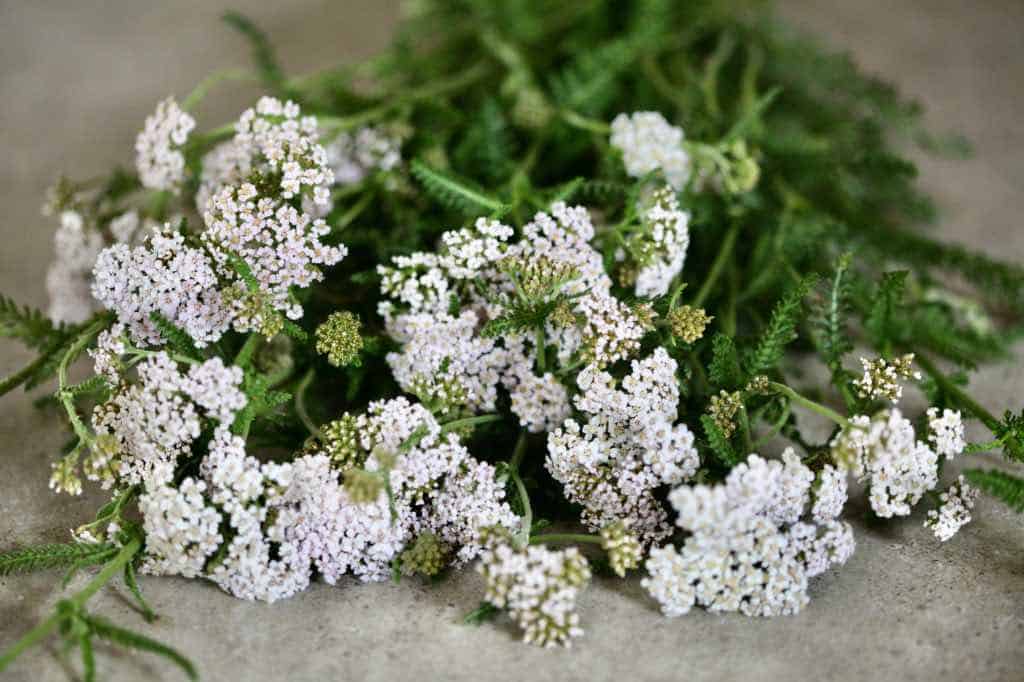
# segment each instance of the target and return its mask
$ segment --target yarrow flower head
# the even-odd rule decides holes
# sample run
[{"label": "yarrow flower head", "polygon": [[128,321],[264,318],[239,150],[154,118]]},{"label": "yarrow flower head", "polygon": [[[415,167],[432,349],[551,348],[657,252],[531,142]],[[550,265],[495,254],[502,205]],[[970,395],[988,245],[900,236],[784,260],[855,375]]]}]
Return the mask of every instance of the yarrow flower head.
[{"label": "yarrow flower head", "polygon": [[690,175],[690,159],[683,147],[684,130],[668,123],[659,112],[619,113],[612,122],[610,144],[621,151],[626,171],[632,177],[642,177],[655,170],[660,170],[669,184],[676,190],[682,189]]},{"label": "yarrow flower head", "polygon": [[913,369],[914,354],[910,353],[889,361],[879,357],[873,360],[861,358],[861,363],[864,370],[863,376],[858,380],[853,381],[860,397],[873,400],[884,399],[897,403],[902,396],[903,387],[900,383],[900,379],[921,379],[921,374]]},{"label": "yarrow flower head", "polygon": [[602,550],[606,552],[612,569],[619,577],[624,577],[627,571],[638,567],[642,557],[642,547],[636,536],[629,532],[627,522],[617,521],[602,528],[600,532]]},{"label": "yarrow flower head", "polygon": [[359,183],[368,175],[376,171],[387,172],[398,166],[401,161],[401,139],[390,130],[369,126],[360,129],[353,134],[345,132],[340,134],[331,142],[325,146],[327,162],[334,172],[335,182],[341,186]]},{"label": "yarrow flower head", "polygon": [[592,366],[582,370],[577,380],[580,391],[574,399],[575,406],[588,420],[582,425],[571,418],[549,435],[546,466],[556,480],[562,483],[567,498],[584,507],[583,522],[595,531],[617,521],[628,523],[630,530],[646,545],[672,533],[666,514],[654,493],[664,486],[677,484],[693,475],[699,463],[693,435],[684,423],[675,424],[679,395],[675,372],[677,365],[660,347],[650,357],[632,362],[632,370],[617,387],[612,376]]},{"label": "yarrow flower head", "polygon": [[74,210],[65,210],[60,215],[60,224],[54,236],[54,260],[49,267],[46,277],[46,287],[50,302],[48,316],[53,322],[80,323],[87,319],[97,307],[90,290],[93,265],[105,244],[100,231],[88,227],[82,214]]},{"label": "yarrow flower head", "polygon": [[183,235],[173,230],[169,224],[157,231],[143,245],[132,247],[122,243],[105,249],[96,260],[93,275],[92,292],[95,299],[114,312],[135,343],[142,346],[159,345],[166,342],[153,319],[154,312],[185,331],[198,348],[217,341],[228,328],[231,318],[212,263],[204,251],[187,245]]},{"label": "yarrow flower head", "polygon": [[681,486],[671,493],[670,501],[678,513],[677,524],[691,533],[680,550],[671,544],[651,550],[646,566],[649,576],[641,583],[660,604],[666,616],[685,615],[696,603],[713,611],[738,611],[750,616],[770,616],[797,613],[807,602],[807,580],[834,565],[844,563],[853,552],[854,543],[851,526],[832,518],[821,518],[819,525],[802,520],[814,476],[792,451],[787,449],[782,461],[767,461],[754,454],[733,469],[722,485]]},{"label": "yarrow flower head", "polygon": [[961,413],[955,410],[944,409],[940,415],[937,408],[932,407],[927,410],[928,424],[928,438],[938,455],[951,459],[962,453],[966,446],[965,431]]},{"label": "yarrow flower head", "polygon": [[683,268],[689,243],[689,214],[681,209],[672,187],[663,187],[654,192],[650,200],[651,205],[642,216],[641,229],[631,235],[626,244],[625,249],[637,265],[638,269],[635,274],[635,294],[641,297],[658,297],[667,293],[671,284]]},{"label": "yarrow flower head", "polygon": [[148,188],[178,192],[184,180],[185,162],[181,149],[185,144],[189,134],[195,127],[195,119],[180,108],[174,98],[167,98],[159,103],[155,112],[146,119],[144,127],[136,139],[136,165],[141,183]]},{"label": "yarrow flower head", "polygon": [[546,647],[559,645],[570,646],[571,640],[583,634],[576,608],[577,595],[589,582],[591,574],[587,560],[576,548],[553,550],[543,546],[515,547],[507,533],[491,532],[485,538],[486,545],[477,568],[486,582],[485,600],[499,609],[506,609],[524,633],[524,642]]},{"label": "yarrow flower head", "polygon": [[331,364],[338,367],[353,364],[358,364],[359,354],[363,347],[364,343],[360,333],[361,322],[357,316],[347,311],[332,313],[324,323],[317,327],[315,334],[316,338],[316,349],[318,353],[326,355]]},{"label": "yarrow flower head", "polygon": [[833,460],[870,485],[869,498],[873,509],[879,517],[905,516],[927,491],[933,489],[938,481],[938,455],[924,443],[917,440],[912,424],[896,408],[878,413],[873,419],[862,415],[850,418],[850,426],[837,435],[831,444]]},{"label": "yarrow flower head", "polygon": [[941,505],[936,509],[929,511],[924,525],[932,530],[937,538],[942,542],[948,541],[965,525],[971,521],[971,511],[980,492],[967,483],[965,477],[961,475],[955,483],[939,495]]},{"label": "yarrow flower head", "polygon": [[668,312],[667,320],[673,336],[685,343],[693,343],[702,338],[706,327],[714,318],[708,315],[703,308],[694,308],[688,305],[683,305]]}]

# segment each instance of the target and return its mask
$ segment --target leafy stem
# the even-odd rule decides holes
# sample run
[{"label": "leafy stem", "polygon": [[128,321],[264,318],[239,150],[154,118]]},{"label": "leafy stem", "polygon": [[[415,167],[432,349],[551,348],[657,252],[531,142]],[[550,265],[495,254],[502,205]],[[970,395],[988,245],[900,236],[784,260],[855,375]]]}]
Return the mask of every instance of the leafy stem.
[{"label": "leafy stem", "polygon": [[785,396],[792,402],[802,406],[832,421],[843,428],[847,428],[851,425],[848,419],[834,410],[826,406],[812,400],[800,394],[790,387],[784,384],[776,382],[769,382],[770,388],[776,392]]}]

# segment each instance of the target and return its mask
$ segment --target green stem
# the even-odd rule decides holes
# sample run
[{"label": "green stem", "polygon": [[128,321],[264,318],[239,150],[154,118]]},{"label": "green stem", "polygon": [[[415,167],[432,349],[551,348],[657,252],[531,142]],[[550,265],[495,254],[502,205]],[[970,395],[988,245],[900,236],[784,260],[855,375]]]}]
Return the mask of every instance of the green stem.
[{"label": "green stem", "polygon": [[936,383],[944,392],[950,395],[963,407],[981,421],[991,431],[995,434],[999,433],[1001,422],[985,408],[968,395],[963,389],[948,379],[936,366],[930,359],[925,356],[918,354],[915,359],[919,365]]},{"label": "green stem", "polygon": [[44,352],[33,361],[15,373],[0,381],[0,395],[4,395],[23,383],[31,377],[43,366],[50,360],[52,353]]},{"label": "green stem", "polygon": [[607,136],[611,131],[610,125],[602,121],[587,117],[570,110],[564,109],[559,111],[559,114],[564,121],[571,126],[579,129]]},{"label": "green stem", "polygon": [[691,304],[694,307],[701,307],[721,274],[732,253],[739,231],[739,224],[734,222],[725,235],[710,271],[699,291]]},{"label": "green stem", "polygon": [[515,540],[519,545],[524,546],[529,543],[533,517],[532,508],[525,485],[519,473],[519,469],[526,453],[528,442],[527,433],[524,429],[519,436],[512,457],[509,462],[509,475],[516,487],[517,493],[523,507],[522,526]]},{"label": "green stem", "polygon": [[[141,547],[141,540],[136,538],[131,540],[121,548],[120,552],[79,592],[67,601],[74,607],[79,608],[103,586],[121,571],[128,562],[132,560]],[[37,625],[0,657],[0,673],[23,652],[41,641],[59,627],[65,615],[62,611],[58,611]]]},{"label": "green stem", "polygon": [[536,353],[537,357],[536,362],[538,372],[542,375],[546,372],[546,356],[545,330],[543,324],[537,326],[536,333]]},{"label": "green stem", "polygon": [[603,540],[600,536],[588,534],[558,533],[552,533],[533,536],[528,543],[533,545],[551,543],[579,543],[602,544]]},{"label": "green stem", "polygon": [[846,418],[837,412],[798,393],[787,385],[776,382],[769,382],[769,386],[776,392],[786,396],[793,402],[798,404],[816,413],[829,419],[844,428],[848,428],[851,424]]},{"label": "green stem", "polygon": [[305,395],[315,375],[313,368],[310,368],[298,383],[295,390],[294,403],[296,413],[300,420],[310,433],[319,440],[323,439],[322,432],[310,417],[305,404]]},{"label": "green stem", "polygon": [[223,82],[232,81],[258,81],[258,77],[250,71],[241,69],[225,69],[211,74],[202,80],[182,102],[181,108],[186,111],[192,111],[213,88]]},{"label": "green stem", "polygon": [[444,434],[460,428],[498,421],[502,420],[503,416],[496,414],[487,414],[454,420],[446,423],[441,426],[441,433]]}]

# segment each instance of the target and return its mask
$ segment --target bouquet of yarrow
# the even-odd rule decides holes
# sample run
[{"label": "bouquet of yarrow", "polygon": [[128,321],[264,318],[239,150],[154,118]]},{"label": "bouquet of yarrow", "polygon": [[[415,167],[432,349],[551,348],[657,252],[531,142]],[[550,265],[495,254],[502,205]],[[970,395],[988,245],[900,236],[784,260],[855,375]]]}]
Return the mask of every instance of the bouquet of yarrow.
[{"label": "bouquet of yarrow", "polygon": [[[920,128],[918,109],[884,84],[777,23],[762,3],[749,1],[421,0],[409,12],[391,49],[374,59],[293,79],[284,75],[264,34],[241,15],[225,17],[253,43],[255,70],[214,74],[185,98],[159,102],[135,141],[135,167],[92,181],[60,180],[44,208],[57,222],[48,315],[0,298],[0,332],[37,350],[37,359],[2,382],[0,392],[57,382],[39,404],[64,414],[72,435],[54,461],[50,488],[75,496],[88,484],[109,490],[109,501],[65,543],[3,549],[0,572],[100,566],[96,576],[0,658],[0,670],[31,645],[58,631],[80,650],[85,678],[95,676],[94,637],[154,652],[197,674],[185,654],[87,611],[86,602],[105,582],[121,576],[147,618],[153,618],[136,581],[137,573],[206,579],[238,598],[271,601],[290,597],[318,579],[400,580],[475,566],[487,588],[467,618],[476,623],[506,612],[536,646],[566,645],[583,633],[575,599],[594,573],[634,573],[667,617],[698,608],[764,617],[797,613],[808,601],[809,580],[846,562],[856,548],[853,528],[842,518],[851,480],[876,521],[909,515],[916,506],[940,542],[968,522],[979,490],[1024,510],[1024,481],[1002,470],[972,468],[943,477],[944,462],[988,449],[1024,462],[1024,415],[992,416],[965,392],[966,370],[1006,355],[1024,314],[1024,268],[935,240],[917,231],[934,213],[899,145],[955,154],[963,145]],[[267,93],[233,123],[199,127],[193,114],[212,86],[235,77],[259,79]],[[906,384],[927,398],[928,410],[906,415],[898,406]],[[988,428],[991,441],[968,444],[963,423],[973,418]],[[85,355],[93,374],[73,384],[68,369]]]}]

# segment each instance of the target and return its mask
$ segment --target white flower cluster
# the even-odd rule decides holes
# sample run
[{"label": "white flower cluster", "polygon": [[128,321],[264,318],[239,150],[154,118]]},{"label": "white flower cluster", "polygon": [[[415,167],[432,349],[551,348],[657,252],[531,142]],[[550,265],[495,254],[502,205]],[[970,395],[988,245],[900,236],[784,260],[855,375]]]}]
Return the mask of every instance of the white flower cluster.
[{"label": "white flower cluster", "polygon": [[92,267],[105,244],[102,236],[98,230],[88,228],[82,215],[74,210],[66,210],[60,214],[60,224],[54,236],[54,260],[49,267],[46,277],[46,286],[50,302],[48,316],[55,323],[79,323],[87,319],[97,308],[90,291]]},{"label": "white flower cluster", "polygon": [[343,186],[360,182],[369,174],[377,170],[386,172],[396,167],[401,162],[400,139],[370,125],[358,130],[354,134],[342,133],[326,146],[327,163],[333,170],[336,184]]},{"label": "white flower cluster", "polygon": [[[738,611],[749,616],[772,616],[796,613],[807,603],[807,579],[849,559],[855,547],[851,526],[832,517],[821,517],[822,509],[814,509],[814,522],[802,520],[815,477],[791,449],[785,452],[781,461],[767,461],[754,454],[733,469],[722,485],[683,486],[674,490],[668,498],[678,513],[677,524],[691,534],[679,550],[673,544],[651,550],[646,566],[649,576],[641,583],[660,604],[665,616],[684,615],[696,604],[713,611]],[[822,486],[835,485],[822,480]]]},{"label": "white flower cluster", "polygon": [[571,646],[571,639],[583,635],[576,609],[577,594],[589,583],[591,575],[587,560],[576,548],[553,550],[543,546],[514,547],[507,539],[499,537],[490,540],[478,565],[478,570],[484,577],[486,584],[485,600],[497,608],[507,609],[524,633],[525,642],[547,647],[559,645]]},{"label": "white flower cluster", "polygon": [[[149,573],[206,576],[236,597],[272,601],[285,598],[307,587],[314,569],[331,585],[348,572],[365,581],[389,578],[393,561],[419,533],[434,532],[450,553],[449,560],[458,565],[473,559],[481,553],[480,529],[488,525],[516,529],[518,520],[504,501],[504,490],[495,479],[493,466],[473,460],[454,434],[445,434],[425,409],[401,399],[371,404],[366,414],[352,420],[349,464],[386,476],[391,495],[382,488],[374,501],[355,502],[339,477],[340,472],[328,452],[314,452],[285,463],[262,463],[246,454],[243,440],[219,428],[200,467],[200,479],[187,478],[174,490],[167,479],[150,485],[140,504],[147,536],[152,538],[143,567]],[[204,387],[212,391],[216,382],[207,375]],[[219,528],[231,527],[226,544]]]},{"label": "white flower cluster", "polygon": [[143,246],[132,247],[122,243],[106,248],[95,261],[92,292],[96,300],[116,313],[119,322],[127,328],[133,341],[141,346],[158,345],[165,341],[151,316],[158,313],[188,334],[199,347],[218,340],[230,325],[230,313],[218,288],[218,279],[206,252],[186,245],[183,235],[174,231],[167,225],[163,230],[155,231]]},{"label": "white flower cluster", "polygon": [[[602,255],[589,244],[595,233],[587,209],[558,202],[524,226],[522,239],[510,244],[513,229],[494,220],[481,218],[471,227],[443,234],[439,252],[396,257],[391,267],[378,266],[386,299],[379,306],[390,336],[403,346],[387,357],[398,384],[428,402],[446,407],[461,406],[474,410],[493,409],[500,385],[512,394],[513,410],[525,428],[537,432],[554,427],[568,416],[567,392],[552,373],[534,376],[535,340],[517,332],[484,337],[480,332],[486,321],[502,317],[521,296],[545,297],[563,293],[567,296],[559,322],[548,319],[544,342],[554,347],[559,362],[568,365],[576,354],[602,367],[636,353],[645,328],[633,310],[610,294],[612,282],[604,270]],[[453,301],[461,306],[453,312]]]},{"label": "white flower cluster", "polygon": [[621,151],[626,171],[632,177],[642,177],[655,170],[660,170],[668,183],[678,190],[685,185],[690,175],[690,159],[683,147],[683,129],[671,125],[659,112],[635,112],[629,115],[620,112],[612,122],[610,144]]},{"label": "white flower cluster", "polygon": [[682,271],[689,244],[689,213],[681,210],[674,192],[668,186],[657,191],[652,198],[653,204],[645,213],[643,219],[643,230],[629,239],[629,250],[641,265],[636,275],[635,294],[641,297],[658,297],[666,294],[676,276]]},{"label": "white flower cluster", "polygon": [[955,483],[939,495],[941,503],[938,509],[929,511],[925,522],[925,526],[932,529],[936,537],[942,542],[948,541],[965,525],[971,520],[971,511],[980,492],[968,484],[962,474]]},{"label": "white flower cluster", "polygon": [[617,388],[611,375],[591,365],[581,372],[577,381],[580,390],[574,401],[577,408],[588,417],[585,425],[569,418],[559,429],[549,433],[546,466],[556,480],[563,484],[566,498],[585,507],[582,518],[587,527],[597,530],[616,521],[624,521],[645,545],[668,537],[672,531],[667,515],[654,494],[661,487],[680,483],[696,473],[699,462],[692,432],[682,423],[674,425],[677,415],[678,385],[675,373],[677,365],[664,349],[659,348],[648,358],[633,361],[631,372]]},{"label": "white flower cluster", "polygon": [[138,383],[118,385],[109,400],[95,408],[92,421],[98,439],[113,437],[118,455],[115,466],[119,482],[126,485],[144,484],[154,487],[172,480],[177,459],[189,455],[193,442],[200,436],[202,416],[218,421],[218,431],[226,431],[237,412],[245,406],[246,399],[240,388],[243,373],[239,367],[226,367],[218,357],[193,366],[184,375],[166,353],[159,351],[138,365]]},{"label": "white flower cluster", "polygon": [[880,412],[873,419],[862,415],[850,418],[851,426],[836,436],[831,445],[834,460],[854,473],[860,479],[870,484],[870,503],[876,514],[884,518],[907,515],[924,494],[935,487],[938,481],[938,455],[925,443],[917,440],[913,426],[896,408]]},{"label": "white flower cluster", "polygon": [[966,446],[965,432],[961,412],[945,408],[940,416],[937,408],[932,407],[927,410],[929,429],[928,438],[938,455],[951,459],[963,452]]},{"label": "white flower cluster", "polygon": [[[304,288],[324,277],[317,265],[334,265],[348,253],[344,246],[325,246],[319,239],[331,230],[322,219],[316,219],[275,198],[259,196],[255,186],[247,182],[237,186],[229,186],[220,190],[210,199],[204,217],[207,227],[203,239],[227,278],[235,273],[227,263],[232,254],[245,261],[263,292],[270,297],[271,306],[294,320],[302,316],[302,309],[290,294],[290,287]],[[244,332],[258,327],[263,321],[236,314],[235,328]],[[298,192],[299,180],[294,180],[294,191]]]},{"label": "white flower cluster", "polygon": [[184,156],[180,150],[185,144],[188,136],[195,126],[195,119],[180,108],[174,98],[168,98],[159,103],[155,112],[146,119],[143,130],[139,134],[135,142],[136,158],[136,166],[141,182],[146,188],[178,192],[184,179],[185,161]]},{"label": "white flower cluster", "polygon": [[862,357],[860,360],[863,370],[862,378],[853,381],[853,385],[857,388],[859,397],[867,399],[886,399],[896,404],[902,396],[903,388],[900,383],[900,379],[921,379],[921,373],[913,370],[912,363],[915,356],[911,353],[889,361],[883,358],[878,358],[871,360]]}]

